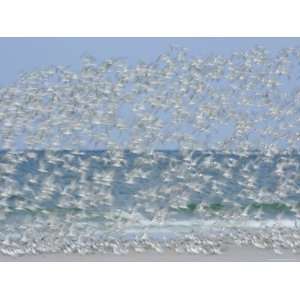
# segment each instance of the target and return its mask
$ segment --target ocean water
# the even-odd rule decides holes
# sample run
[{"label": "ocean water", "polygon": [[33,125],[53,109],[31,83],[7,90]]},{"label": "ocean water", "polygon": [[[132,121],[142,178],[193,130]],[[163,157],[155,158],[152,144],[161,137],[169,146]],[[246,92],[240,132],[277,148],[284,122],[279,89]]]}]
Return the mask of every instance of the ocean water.
[{"label": "ocean water", "polygon": [[18,152],[2,151],[0,157],[0,250],[1,254],[16,255],[43,253],[80,253],[111,252],[122,255],[130,251],[144,251],[148,250],[163,251],[168,248],[179,252],[219,254],[232,244],[274,249],[279,252],[284,247],[297,252],[300,247],[300,234],[298,230],[298,220],[300,216],[300,156],[297,152],[268,155],[258,152],[240,154],[211,151],[204,152],[155,151],[151,153],[135,153],[128,151],[22,151]]}]

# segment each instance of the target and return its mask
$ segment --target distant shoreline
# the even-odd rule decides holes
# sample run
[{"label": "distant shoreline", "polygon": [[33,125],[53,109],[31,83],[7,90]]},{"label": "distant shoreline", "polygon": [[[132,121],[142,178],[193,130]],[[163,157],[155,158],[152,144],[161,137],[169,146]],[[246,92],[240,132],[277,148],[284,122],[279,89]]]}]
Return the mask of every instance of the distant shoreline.
[{"label": "distant shoreline", "polygon": [[0,262],[278,262],[300,262],[300,254],[295,254],[285,249],[282,254],[277,254],[273,251],[268,249],[249,248],[242,248],[234,247],[223,253],[216,255],[195,254],[177,253],[173,251],[167,251],[163,253],[151,252],[148,251],[141,253],[134,252],[123,255],[109,254],[90,254],[86,255],[76,254],[62,254],[64,253],[50,254],[24,255],[25,256],[15,257],[0,255]]}]

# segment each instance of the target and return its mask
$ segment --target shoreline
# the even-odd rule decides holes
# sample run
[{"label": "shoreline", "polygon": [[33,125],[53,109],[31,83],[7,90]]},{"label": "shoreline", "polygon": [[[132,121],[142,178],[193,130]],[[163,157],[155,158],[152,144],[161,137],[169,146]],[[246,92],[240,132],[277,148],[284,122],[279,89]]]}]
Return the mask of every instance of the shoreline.
[{"label": "shoreline", "polygon": [[166,251],[162,253],[147,251],[142,253],[132,252],[123,255],[119,255],[110,253],[105,254],[101,253],[97,254],[88,254],[84,255],[75,253],[76,254],[69,254],[59,253],[47,254],[27,255],[16,257],[0,254],[0,262],[281,262],[300,262],[300,253],[295,254],[288,250],[282,251],[282,254],[276,254],[273,250],[267,249],[249,248],[240,248],[236,247],[217,255],[194,254],[184,253],[177,253],[174,251]]}]

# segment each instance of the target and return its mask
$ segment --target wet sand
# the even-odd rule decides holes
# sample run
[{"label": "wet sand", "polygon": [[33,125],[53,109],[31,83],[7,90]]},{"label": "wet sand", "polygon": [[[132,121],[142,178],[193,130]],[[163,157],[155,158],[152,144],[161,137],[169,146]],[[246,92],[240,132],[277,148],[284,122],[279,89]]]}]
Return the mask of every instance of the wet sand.
[{"label": "wet sand", "polygon": [[300,262],[300,254],[295,254],[287,250],[281,254],[277,254],[270,250],[250,248],[233,248],[221,254],[217,255],[213,255],[177,253],[173,251],[168,251],[163,253],[151,252],[138,253],[134,252],[123,255],[109,254],[89,254],[85,255],[77,254],[46,254],[28,255],[17,257],[15,257],[0,255],[0,262],[278,262]]}]

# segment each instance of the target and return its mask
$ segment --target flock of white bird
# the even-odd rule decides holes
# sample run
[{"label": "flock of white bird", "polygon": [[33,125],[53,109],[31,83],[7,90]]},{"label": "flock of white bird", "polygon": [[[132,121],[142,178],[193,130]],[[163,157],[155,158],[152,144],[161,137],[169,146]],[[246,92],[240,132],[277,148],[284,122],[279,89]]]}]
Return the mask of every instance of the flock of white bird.
[{"label": "flock of white bird", "polygon": [[84,56],[80,71],[62,66],[53,66],[22,74],[14,84],[0,88],[0,212],[0,254],[17,255],[44,253],[108,253],[123,254],[133,251],[171,251],[192,253],[219,254],[230,244],[272,249],[279,254],[286,248],[298,253],[300,249],[300,234],[297,224],[300,213],[300,130],[300,48],[286,48],[275,53],[259,47],[225,56],[211,54],[203,57],[193,57],[186,48],[170,47],[169,51],[150,62],[141,62],[130,65],[123,59],[109,59],[100,63],[90,56]]}]

